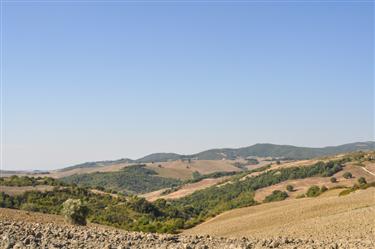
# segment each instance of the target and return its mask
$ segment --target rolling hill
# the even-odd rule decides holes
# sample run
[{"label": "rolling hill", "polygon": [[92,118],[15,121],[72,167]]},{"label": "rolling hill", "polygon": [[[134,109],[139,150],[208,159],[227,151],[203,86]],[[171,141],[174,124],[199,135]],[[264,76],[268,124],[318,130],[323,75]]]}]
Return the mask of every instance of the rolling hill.
[{"label": "rolling hill", "polygon": [[328,156],[343,153],[362,150],[365,151],[375,149],[375,142],[370,141],[368,142],[360,142],[352,143],[336,146],[329,146],[320,148],[300,147],[288,145],[280,145],[265,143],[256,144],[251,146],[240,148],[233,148],[213,149],[189,155],[184,155],[173,153],[154,153],[136,160],[128,159],[129,158],[110,161],[105,161],[89,162],[64,168],[57,171],[66,171],[75,169],[90,168],[97,168],[119,164],[142,163],[164,162],[180,160],[186,160],[190,159],[197,160],[233,160],[241,158],[254,157],[263,157],[280,158],[293,160],[310,159],[316,157]]}]

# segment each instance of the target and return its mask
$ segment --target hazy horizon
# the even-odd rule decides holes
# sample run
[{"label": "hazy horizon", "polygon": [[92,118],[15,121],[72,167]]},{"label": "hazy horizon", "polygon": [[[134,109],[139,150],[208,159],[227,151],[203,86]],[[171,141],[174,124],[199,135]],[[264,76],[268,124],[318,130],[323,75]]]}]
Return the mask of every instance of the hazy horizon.
[{"label": "hazy horizon", "polygon": [[10,170],[33,169],[54,169],[89,161],[112,160],[126,157],[135,159],[154,152],[170,152],[189,154],[213,148],[237,148],[259,143],[285,144],[309,147],[321,147],[363,141],[374,141],[374,2],[290,3],[286,2],[274,3],[168,3],[65,3],[11,2],[3,2],[2,17],[2,125],[2,169]]}]

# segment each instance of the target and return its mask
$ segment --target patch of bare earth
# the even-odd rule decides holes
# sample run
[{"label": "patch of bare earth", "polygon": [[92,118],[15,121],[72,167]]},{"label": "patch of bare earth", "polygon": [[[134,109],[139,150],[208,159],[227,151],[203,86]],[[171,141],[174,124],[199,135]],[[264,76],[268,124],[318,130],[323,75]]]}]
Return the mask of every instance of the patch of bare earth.
[{"label": "patch of bare earth", "polygon": [[235,161],[231,160],[194,160],[190,162],[178,160],[176,161],[147,164],[147,168],[154,170],[158,173],[159,176],[172,178],[176,178],[185,180],[191,178],[193,172],[198,172],[201,174],[207,174],[217,172],[221,172],[242,171],[233,165]]},{"label": "patch of bare earth", "polygon": [[50,191],[54,188],[53,186],[45,185],[38,185],[34,186],[19,186],[21,187],[15,186],[0,186],[0,192],[3,192],[9,195],[18,195],[22,194],[27,191],[39,191],[43,192],[46,191]]},{"label": "patch of bare earth", "polygon": [[220,178],[212,178],[204,179],[198,182],[184,185],[178,190],[174,192],[170,193],[166,195],[162,195],[163,191],[165,191],[165,189],[156,191],[142,195],[142,197],[146,198],[149,201],[154,201],[161,198],[166,199],[177,199],[191,194],[195,192],[196,191],[204,189],[210,187],[219,183],[223,181],[229,177],[222,177]]},{"label": "patch of bare earth", "polygon": [[250,236],[256,238],[268,238],[274,236],[280,236],[292,238],[300,238],[316,240],[323,240],[348,241],[354,242],[363,241],[372,246],[364,248],[375,248],[375,188],[370,188],[366,190],[360,190],[345,196],[336,196],[325,195],[315,198],[292,199],[278,202],[263,204],[251,207],[238,209],[226,212],[183,233],[191,235],[198,234],[209,234],[215,236],[222,236],[235,237]]}]

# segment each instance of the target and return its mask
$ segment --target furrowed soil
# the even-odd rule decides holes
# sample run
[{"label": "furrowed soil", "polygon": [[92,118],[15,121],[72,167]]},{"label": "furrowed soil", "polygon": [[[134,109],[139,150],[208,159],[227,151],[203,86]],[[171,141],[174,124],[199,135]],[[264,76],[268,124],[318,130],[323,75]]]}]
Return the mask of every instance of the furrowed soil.
[{"label": "furrowed soil", "polygon": [[[213,236],[221,236],[237,238],[250,236],[257,239],[262,239],[277,236],[299,239],[318,241],[322,240],[329,241],[337,241],[339,248],[345,248],[349,245],[350,248],[375,248],[375,188],[371,188],[364,190],[360,190],[345,196],[337,196],[342,190],[338,189],[329,191],[318,197],[312,198],[293,199],[245,208],[238,209],[226,212],[183,233],[187,235],[204,234],[209,234]],[[364,244],[359,245],[360,242]]]}]

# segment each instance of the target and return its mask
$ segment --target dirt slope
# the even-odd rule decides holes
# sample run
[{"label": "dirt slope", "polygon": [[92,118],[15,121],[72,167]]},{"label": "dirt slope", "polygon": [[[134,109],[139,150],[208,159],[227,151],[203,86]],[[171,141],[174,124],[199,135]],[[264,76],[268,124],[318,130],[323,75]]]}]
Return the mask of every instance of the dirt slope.
[{"label": "dirt slope", "polygon": [[319,240],[323,239],[355,241],[366,241],[373,246],[367,248],[375,248],[375,188],[370,188],[366,190],[361,190],[342,197],[337,196],[339,190],[335,190],[334,194],[328,192],[320,197],[314,198],[293,199],[229,211],[218,216],[183,233],[191,235],[198,234],[208,234],[216,236],[223,236],[234,237],[251,236],[257,238],[263,238],[267,237],[278,236]]},{"label": "dirt slope", "polygon": [[184,185],[178,190],[169,194],[165,195],[162,195],[163,191],[167,190],[165,189],[164,189],[152,192],[142,195],[141,196],[145,198],[149,201],[154,201],[160,198],[167,199],[174,199],[181,198],[183,197],[191,194],[198,190],[204,189],[219,183],[223,181],[229,177],[222,177],[220,178],[216,178],[212,179],[210,178],[201,180],[201,181]]}]

